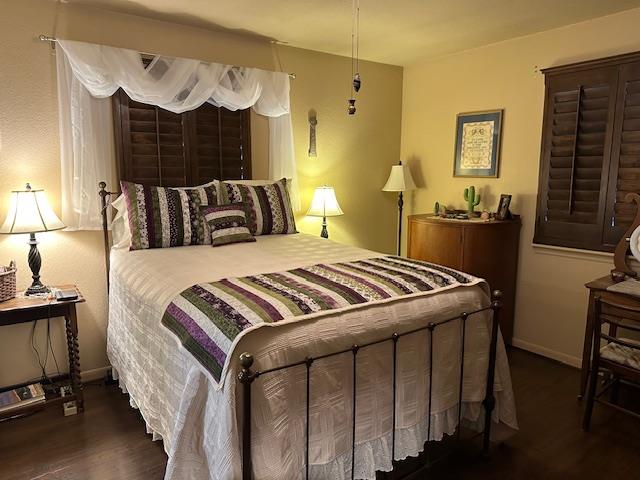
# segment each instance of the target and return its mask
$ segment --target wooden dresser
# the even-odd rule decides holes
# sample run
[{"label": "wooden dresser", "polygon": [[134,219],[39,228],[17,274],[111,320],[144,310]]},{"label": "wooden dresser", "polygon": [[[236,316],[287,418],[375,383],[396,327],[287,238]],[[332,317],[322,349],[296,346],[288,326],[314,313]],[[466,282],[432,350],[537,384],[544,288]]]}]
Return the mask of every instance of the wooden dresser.
[{"label": "wooden dresser", "polygon": [[520,228],[521,223],[518,215],[512,220],[485,222],[481,220],[457,220],[443,219],[430,214],[422,214],[408,216],[408,246],[407,253],[409,257],[434,263],[460,270],[485,279],[493,290],[498,289],[503,292],[504,306],[500,315],[501,332],[506,343],[510,344],[513,332],[513,328]]}]

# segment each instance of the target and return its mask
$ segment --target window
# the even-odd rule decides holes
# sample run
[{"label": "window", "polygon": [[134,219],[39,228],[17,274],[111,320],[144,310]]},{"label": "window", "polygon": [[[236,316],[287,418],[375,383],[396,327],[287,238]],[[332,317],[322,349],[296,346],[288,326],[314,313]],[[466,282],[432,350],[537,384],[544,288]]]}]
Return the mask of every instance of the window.
[{"label": "window", "polygon": [[546,87],[537,211],[534,242],[538,243],[594,250],[612,251],[636,215],[634,206],[624,203],[624,197],[629,192],[640,193],[640,53],[637,53],[544,70]]},{"label": "window", "polygon": [[155,106],[133,101],[120,89],[113,97],[117,162],[119,179],[151,185],[168,186],[184,186],[204,183],[213,179],[238,179],[251,178],[250,125],[250,110],[232,111],[206,103],[193,111],[176,114]]}]

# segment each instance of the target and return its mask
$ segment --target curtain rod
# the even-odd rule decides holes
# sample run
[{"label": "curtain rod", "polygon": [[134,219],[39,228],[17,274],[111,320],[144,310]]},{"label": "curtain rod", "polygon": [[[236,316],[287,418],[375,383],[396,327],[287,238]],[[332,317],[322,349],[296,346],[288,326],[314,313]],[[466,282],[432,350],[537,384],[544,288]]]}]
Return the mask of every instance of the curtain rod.
[{"label": "curtain rod", "polygon": [[[59,40],[56,38],[42,34],[38,36],[39,40],[45,42],[55,43]],[[295,79],[297,74],[293,73],[288,73],[288,76],[293,79]],[[153,54],[145,52],[138,52],[144,55],[156,56],[158,54]]]}]

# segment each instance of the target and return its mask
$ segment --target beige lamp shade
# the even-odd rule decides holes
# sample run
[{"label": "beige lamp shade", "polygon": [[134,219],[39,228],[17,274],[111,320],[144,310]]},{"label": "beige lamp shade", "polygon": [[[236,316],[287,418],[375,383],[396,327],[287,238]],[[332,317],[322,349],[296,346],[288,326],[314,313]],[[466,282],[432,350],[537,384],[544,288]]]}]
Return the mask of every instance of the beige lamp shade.
[{"label": "beige lamp shade", "polygon": [[400,164],[392,166],[390,174],[386,183],[382,189],[382,191],[400,192],[415,189],[416,187],[408,166]]},{"label": "beige lamp shade", "polygon": [[314,194],[309,210],[308,210],[307,215],[312,216],[326,217],[331,216],[338,216],[344,214],[339,205],[333,187],[326,186],[316,187]]},{"label": "beige lamp shade", "polygon": [[10,204],[7,216],[4,222],[0,228],[0,233],[5,234],[18,234],[43,232],[62,229],[66,227],[55,214],[47,201],[43,190],[33,190],[28,183],[25,190],[11,192]]}]

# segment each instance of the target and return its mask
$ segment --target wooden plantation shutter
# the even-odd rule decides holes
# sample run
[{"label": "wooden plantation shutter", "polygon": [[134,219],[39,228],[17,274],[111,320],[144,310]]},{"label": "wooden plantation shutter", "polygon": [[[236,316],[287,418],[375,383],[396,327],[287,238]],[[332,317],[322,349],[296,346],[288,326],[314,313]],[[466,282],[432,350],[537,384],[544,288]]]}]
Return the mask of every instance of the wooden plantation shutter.
[{"label": "wooden plantation shutter", "polygon": [[116,147],[119,179],[150,185],[169,186],[187,186],[205,183],[213,179],[234,179],[251,178],[250,129],[250,110],[234,112],[206,104],[193,111],[176,114],[155,106],[143,104],[130,99],[123,90],[119,90],[113,97]]},{"label": "wooden plantation shutter", "polygon": [[542,161],[543,172],[541,176],[539,214],[535,241],[541,243],[551,243],[564,246],[596,249],[600,246],[609,162],[617,77],[617,68],[610,67],[593,70],[547,77],[547,93],[544,123]]},{"label": "wooden plantation shutter", "polygon": [[116,124],[120,123],[121,129],[116,128],[116,140],[118,155],[119,178],[134,181],[138,183],[178,186],[186,183],[185,167],[186,160],[184,145],[185,132],[182,116],[153,106],[132,101],[124,92],[119,90],[117,107],[115,110]]},{"label": "wooden plantation shutter", "polygon": [[235,179],[240,178],[248,178],[250,165],[242,161],[245,155],[249,155],[250,142],[247,142],[243,134],[248,131],[248,116],[243,117],[225,109],[219,109],[220,119],[219,127],[221,142],[221,159],[222,177]]},{"label": "wooden plantation shutter", "polygon": [[640,193],[640,52],[545,70],[546,90],[536,224],[534,242],[538,243],[595,250],[612,251],[635,216],[635,207],[624,203],[624,198],[628,192]]},{"label": "wooden plantation shutter", "polygon": [[624,203],[624,198],[628,192],[640,193],[640,62],[623,65],[620,71],[616,110],[615,127],[613,137],[612,160],[605,220],[608,228],[605,229],[604,240],[605,245],[614,247],[630,225],[635,217],[635,204]]},{"label": "wooden plantation shutter", "polygon": [[192,167],[193,175],[198,178],[238,179],[251,177],[251,168],[249,110],[244,115],[208,104],[205,104],[190,113],[190,126],[193,130],[191,148],[192,157],[200,159]]}]

